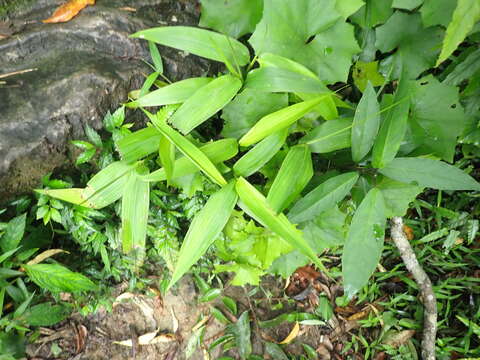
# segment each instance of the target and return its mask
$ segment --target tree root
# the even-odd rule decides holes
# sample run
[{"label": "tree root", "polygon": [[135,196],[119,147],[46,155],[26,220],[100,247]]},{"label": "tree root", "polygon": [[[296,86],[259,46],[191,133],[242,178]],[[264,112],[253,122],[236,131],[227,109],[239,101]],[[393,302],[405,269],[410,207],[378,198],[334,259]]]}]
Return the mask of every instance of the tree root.
[{"label": "tree root", "polygon": [[403,230],[403,221],[401,217],[394,217],[391,221],[391,237],[399,251],[402,258],[408,270],[413,276],[420,289],[420,293],[423,299],[424,309],[424,322],[421,346],[421,352],[423,360],[436,360],[435,347],[437,327],[437,308],[436,299],[430,279],[419,263],[407,238]]}]

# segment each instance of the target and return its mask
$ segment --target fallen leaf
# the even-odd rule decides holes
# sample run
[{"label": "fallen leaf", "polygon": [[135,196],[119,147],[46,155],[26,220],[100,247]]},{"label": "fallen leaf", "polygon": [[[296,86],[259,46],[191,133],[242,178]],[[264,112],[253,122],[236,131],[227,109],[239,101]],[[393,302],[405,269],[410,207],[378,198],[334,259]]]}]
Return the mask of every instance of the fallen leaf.
[{"label": "fallen leaf", "polygon": [[294,326],[286,338],[280,342],[278,343],[281,344],[288,344],[298,336],[300,329],[300,327],[299,322],[296,322]]},{"label": "fallen leaf", "polygon": [[385,338],[382,342],[383,344],[388,345],[395,347],[398,347],[404,344],[415,334],[415,330],[405,330],[401,331],[393,331],[388,333]]},{"label": "fallen leaf", "polygon": [[347,320],[350,321],[362,319],[366,317],[368,315],[369,311],[368,309],[356,313],[348,317]]},{"label": "fallen leaf", "polygon": [[410,241],[414,239],[414,233],[412,228],[406,225],[403,225],[403,230],[408,240]]},{"label": "fallen leaf", "polygon": [[63,252],[68,253],[67,251],[60,249],[50,249],[41,253],[27,263],[27,265],[32,265],[41,263],[44,260],[56,254]]},{"label": "fallen leaf", "polygon": [[179,326],[179,322],[176,316],[175,315],[174,311],[172,307],[170,307],[170,310],[172,318],[172,323],[173,333],[177,333]]},{"label": "fallen leaf", "polygon": [[70,20],[74,17],[83,9],[88,5],[94,5],[96,0],[70,0],[56,9],[52,16],[45,20],[43,20],[43,23],[57,23],[66,22]]},{"label": "fallen leaf", "polygon": [[[169,342],[176,340],[175,336],[172,334],[161,334],[157,336],[158,329],[157,330],[142,335],[138,337],[138,345],[150,345]],[[119,341],[113,341],[114,344],[123,345],[121,346],[133,347],[133,342],[131,338],[127,340]]]}]

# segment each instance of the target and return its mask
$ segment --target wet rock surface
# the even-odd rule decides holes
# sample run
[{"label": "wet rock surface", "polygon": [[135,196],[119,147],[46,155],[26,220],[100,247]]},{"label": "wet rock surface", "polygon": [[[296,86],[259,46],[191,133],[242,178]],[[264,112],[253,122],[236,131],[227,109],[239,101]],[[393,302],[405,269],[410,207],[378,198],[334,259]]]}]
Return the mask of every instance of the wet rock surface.
[{"label": "wet rock surface", "polygon": [[[195,1],[163,0],[98,0],[95,6],[89,6],[70,22],[58,24],[43,24],[40,19],[46,19],[64,1],[52,0],[40,0],[33,3],[29,3],[12,15],[2,26],[11,33],[0,41],[0,75],[31,69],[32,71],[0,78],[0,156],[0,199],[26,191],[38,185],[40,177],[55,168],[72,161],[69,140],[83,138],[85,123],[97,129],[101,127],[101,119],[108,110],[113,110],[126,99],[128,91],[140,87],[144,78],[150,71],[144,60],[150,60],[146,42],[128,37],[132,33],[142,29],[164,25],[196,25],[198,21],[198,10]],[[174,81],[214,71],[214,65],[200,58],[167,48],[160,47],[166,76]]]}]

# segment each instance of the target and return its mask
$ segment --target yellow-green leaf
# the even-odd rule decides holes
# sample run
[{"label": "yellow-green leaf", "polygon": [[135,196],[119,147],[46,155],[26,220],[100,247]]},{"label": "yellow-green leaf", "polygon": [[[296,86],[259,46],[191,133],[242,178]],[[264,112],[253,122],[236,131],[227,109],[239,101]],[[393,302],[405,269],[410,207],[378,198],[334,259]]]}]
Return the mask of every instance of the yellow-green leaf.
[{"label": "yellow-green leaf", "polygon": [[170,184],[173,177],[174,172],[175,156],[175,148],[174,144],[169,141],[166,137],[162,135],[159,146],[159,154],[160,160],[164,170],[165,170],[165,174],[167,179],[167,183]]}]

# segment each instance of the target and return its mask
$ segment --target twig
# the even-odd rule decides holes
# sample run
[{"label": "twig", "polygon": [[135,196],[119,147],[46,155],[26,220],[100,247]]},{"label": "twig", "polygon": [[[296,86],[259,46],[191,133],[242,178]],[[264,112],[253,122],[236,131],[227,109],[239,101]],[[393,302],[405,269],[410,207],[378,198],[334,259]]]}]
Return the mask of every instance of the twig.
[{"label": "twig", "polygon": [[33,68],[29,69],[21,70],[17,71],[3,74],[0,74],[0,79],[6,78],[12,76],[17,75],[34,71],[39,70],[36,68]]},{"label": "twig", "polygon": [[437,307],[436,300],[431,281],[419,263],[407,238],[403,230],[403,221],[401,217],[393,217],[391,223],[391,237],[399,251],[402,258],[409,272],[412,273],[414,279],[419,286],[421,295],[423,299],[424,309],[424,322],[421,349],[422,358],[425,360],[435,360],[435,347],[437,327]]}]

